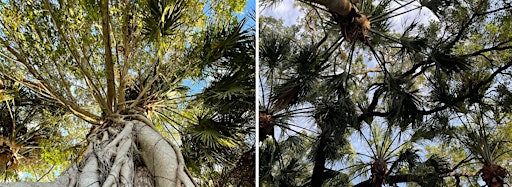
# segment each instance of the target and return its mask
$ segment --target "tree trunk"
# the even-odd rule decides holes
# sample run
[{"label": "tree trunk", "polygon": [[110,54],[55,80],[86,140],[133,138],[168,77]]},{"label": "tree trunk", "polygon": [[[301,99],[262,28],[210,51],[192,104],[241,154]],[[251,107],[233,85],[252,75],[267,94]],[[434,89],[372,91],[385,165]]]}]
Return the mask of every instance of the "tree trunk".
[{"label": "tree trunk", "polygon": [[307,1],[319,4],[324,6],[330,10],[342,16],[348,16],[351,11],[353,7],[351,2],[348,0],[307,0]]},{"label": "tree trunk", "polygon": [[368,37],[368,32],[371,28],[370,24],[371,24],[367,17],[363,12],[359,12],[356,6],[355,6],[348,0],[306,0],[306,1],[319,4],[324,6],[330,10],[333,15],[334,19],[340,27],[341,32],[345,39],[350,42],[359,40],[365,42]]},{"label": "tree trunk", "polygon": [[311,184],[312,187],[321,187],[324,181],[324,174],[326,159],[325,151],[327,144],[326,132],[325,130],[320,134],[320,138],[319,145],[316,151],[314,161],[314,165],[312,177]]},{"label": "tree trunk", "polygon": [[191,187],[196,186],[190,174],[185,167],[184,160],[178,146],[167,140],[156,130],[151,122],[140,115],[134,120],[117,119],[88,136],[88,147],[80,162],[71,166],[58,178],[54,181],[47,183],[40,183],[20,182],[16,183],[0,184],[0,186],[19,187],[57,187],[64,186],[95,187],[104,186],[108,187],[113,186],[139,186],[174,187],[180,186]]}]

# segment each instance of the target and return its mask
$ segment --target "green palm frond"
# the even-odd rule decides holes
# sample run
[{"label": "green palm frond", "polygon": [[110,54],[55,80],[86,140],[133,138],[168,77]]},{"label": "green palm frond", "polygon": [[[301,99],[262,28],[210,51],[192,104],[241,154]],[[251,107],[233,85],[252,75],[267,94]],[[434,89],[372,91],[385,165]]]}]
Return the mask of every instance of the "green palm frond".
[{"label": "green palm frond", "polygon": [[408,125],[412,124],[416,124],[420,122],[422,116],[419,110],[418,106],[420,102],[416,95],[418,93],[418,89],[414,89],[414,83],[407,79],[398,77],[394,77],[390,75],[386,77],[384,84],[379,84],[379,88],[375,92],[385,92],[385,99],[387,103],[388,111],[388,119],[392,125],[399,125],[402,129],[406,129]]},{"label": "green palm frond", "polygon": [[203,93],[200,97],[206,101],[204,102],[210,103],[213,105],[217,106],[220,112],[228,112],[236,108],[254,104],[251,101],[251,97],[254,93],[254,77],[252,77],[253,72],[251,72],[252,68],[247,68],[250,70],[244,69],[239,69],[234,72],[224,74],[223,76],[216,80],[212,81],[208,87],[204,88]]},{"label": "green palm frond", "polygon": [[438,50],[434,50],[430,55],[428,61],[434,62],[440,69],[448,73],[455,72],[460,72],[464,70],[468,70],[470,66],[469,62],[466,58],[457,56],[450,54],[445,53],[447,52],[442,52]]},{"label": "green palm frond", "polygon": [[371,169],[376,162],[381,162],[385,163],[386,170],[390,170],[388,174],[392,172],[399,172],[403,166],[408,166],[409,168],[413,168],[419,164],[419,156],[416,150],[411,147],[412,143],[411,141],[402,139],[404,137],[404,133],[400,130],[378,125],[373,125],[367,129],[369,132],[363,131],[364,128],[357,130],[358,134],[365,142],[368,149],[366,153],[359,151],[355,153],[357,156],[354,163],[348,169],[353,177],[366,176],[371,176],[370,173]]},{"label": "green palm frond", "polygon": [[407,32],[411,30],[415,27],[416,27],[417,23],[414,23],[409,26],[406,29],[405,33],[400,37],[400,40],[399,40],[402,45],[402,46],[401,50],[409,52],[415,52],[417,53],[422,52],[427,48],[427,44],[428,40],[425,38],[421,38],[417,36],[413,37],[409,37],[407,36]]},{"label": "green palm frond", "polygon": [[425,162],[426,166],[431,167],[432,167],[433,171],[437,173],[445,173],[451,169],[450,164],[450,163],[447,159],[447,158],[440,155],[433,155],[430,157]]},{"label": "green palm frond", "polygon": [[448,84],[450,83],[445,80],[449,78],[449,76],[448,75],[442,72],[440,68],[436,68],[433,78],[432,84],[430,86],[433,90],[431,98],[431,101],[451,104],[451,103],[456,97],[456,91]]},{"label": "green palm frond", "polygon": [[409,172],[413,173],[416,168],[420,163],[420,156],[417,149],[410,148],[406,148],[399,153],[398,157],[392,164],[390,168],[391,171],[396,170],[397,173],[402,167],[402,166],[406,166],[409,170]]},{"label": "green palm frond", "polygon": [[326,68],[325,64],[327,59],[322,58],[318,50],[315,45],[309,45],[300,49],[289,59],[290,63],[289,69],[283,72],[289,74],[282,84],[276,86],[271,98],[271,102],[273,102],[276,108],[281,109],[298,104],[305,101],[304,99],[309,95],[318,82],[319,77]]},{"label": "green palm frond", "polygon": [[307,138],[300,136],[291,136],[279,142],[275,142],[275,139],[268,138],[264,140],[260,147],[260,186],[307,186],[307,183],[310,179],[310,174],[311,166],[309,166],[304,158],[305,154],[309,150],[310,143]]},{"label": "green palm frond", "polygon": [[496,97],[498,103],[499,104],[497,105],[502,107],[500,110],[501,112],[506,113],[512,113],[512,90],[508,89],[507,90],[507,86],[503,84],[501,84],[497,86],[497,90],[498,94]]},{"label": "green palm frond", "polygon": [[475,158],[483,164],[495,164],[499,162],[502,157],[512,151],[506,144],[510,138],[505,137],[503,134],[499,134],[499,128],[501,125],[496,118],[490,116],[487,114],[496,112],[488,109],[485,107],[479,106],[474,109],[473,114],[468,115],[466,119],[460,118],[462,124],[456,137],[464,146],[468,152],[475,156]]},{"label": "green palm frond", "polygon": [[291,54],[292,50],[293,43],[288,40],[290,39],[285,38],[278,34],[274,33],[270,33],[262,38],[259,46],[260,50],[261,65],[265,66],[271,70],[276,68],[288,59]]},{"label": "green palm frond", "polygon": [[421,0],[420,3],[423,6],[429,9],[437,16],[444,15],[445,9],[450,6],[455,6],[460,4],[458,0]]},{"label": "green palm frond", "polygon": [[146,0],[146,5],[147,13],[143,20],[144,21],[143,32],[146,38],[152,41],[157,41],[161,37],[173,35],[176,29],[182,25],[182,18],[183,18],[186,5],[186,0]]},{"label": "green palm frond", "polygon": [[325,183],[322,185],[325,186],[348,186],[350,183],[350,178],[348,174],[341,172],[329,169],[326,173],[325,179],[326,177]]},{"label": "green palm frond", "polygon": [[191,121],[191,124],[187,126],[186,130],[192,141],[198,145],[208,149],[212,149],[212,151],[217,151],[223,149],[231,149],[241,144],[243,140],[241,136],[242,131],[240,126],[236,124],[232,124],[222,116],[220,116],[210,112],[205,112],[205,113],[194,116],[194,121]]},{"label": "green palm frond", "polygon": [[222,61],[217,61],[223,57],[227,58],[231,57],[235,57],[238,55],[243,55],[243,53],[251,53],[250,49],[252,41],[251,40],[254,35],[248,30],[244,26],[247,22],[247,18],[243,18],[243,19],[239,21],[233,21],[226,23],[210,23],[207,25],[207,29],[203,39],[204,44],[202,45],[200,49],[196,49],[196,52],[199,53],[201,59],[207,62],[211,62],[230,63],[226,60]]},{"label": "green palm frond", "polygon": [[419,141],[423,139],[429,140],[433,140],[438,137],[441,140],[447,140],[452,138],[454,133],[455,128],[449,124],[449,117],[447,113],[437,113],[432,116],[431,120],[423,123],[420,123],[413,127],[415,132],[411,136],[411,141],[415,142]]}]

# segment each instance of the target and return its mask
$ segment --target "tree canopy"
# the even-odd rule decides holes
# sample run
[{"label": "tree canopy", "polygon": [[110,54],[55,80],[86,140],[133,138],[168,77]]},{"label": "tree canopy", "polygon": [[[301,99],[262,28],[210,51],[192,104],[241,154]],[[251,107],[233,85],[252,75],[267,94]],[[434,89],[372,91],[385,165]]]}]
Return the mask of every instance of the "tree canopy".
[{"label": "tree canopy", "polygon": [[[294,25],[284,26],[282,20],[263,16],[259,18],[260,34],[259,46],[260,56],[259,96],[260,186],[376,186],[405,184],[411,186],[501,186],[510,184],[511,158],[511,115],[512,27],[510,2],[497,0],[446,0],[441,1],[415,0],[406,1],[386,0],[338,1],[303,0],[294,2],[303,15]],[[262,8],[269,12],[278,10],[272,9],[287,1],[263,1]],[[401,26],[395,19],[402,19]]]},{"label": "tree canopy", "polygon": [[[248,185],[254,184],[254,172],[238,176],[232,174],[241,171],[254,171],[254,107],[255,42],[254,13],[246,9],[246,2],[237,0],[215,1],[171,0],[117,1],[95,0],[73,1],[54,1],[42,0],[18,1],[0,1],[0,93],[2,157],[0,163],[1,172],[7,181],[27,180],[36,181],[51,181],[64,172],[68,166],[76,165],[81,168],[92,160],[89,147],[97,146],[95,137],[110,135],[114,137],[133,120],[140,121],[155,129],[173,145],[178,145],[183,153],[182,161],[180,150],[175,150],[180,163],[186,163],[186,173],[193,176],[192,184],[204,186]],[[127,156],[137,165],[143,157],[137,151],[140,142],[135,141]],[[120,138],[108,138],[107,142],[134,140]],[[121,156],[113,157],[116,161],[110,165],[102,163],[104,167],[115,166]],[[105,170],[115,174],[116,168]],[[116,144],[121,151],[122,144]]]}]

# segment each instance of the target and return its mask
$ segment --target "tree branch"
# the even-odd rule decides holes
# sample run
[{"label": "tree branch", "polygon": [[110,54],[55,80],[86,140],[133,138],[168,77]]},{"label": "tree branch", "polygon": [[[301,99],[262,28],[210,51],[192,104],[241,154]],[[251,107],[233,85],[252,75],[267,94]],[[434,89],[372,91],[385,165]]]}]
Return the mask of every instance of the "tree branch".
[{"label": "tree branch", "polygon": [[[118,103],[123,103],[125,102],[125,98],[126,82],[125,77],[128,73],[128,72],[130,65],[130,60],[129,56],[131,51],[130,38],[131,33],[129,32],[130,26],[130,2],[126,0],[122,0],[123,7],[125,8],[125,16],[123,21],[124,23],[122,30],[123,34],[123,40],[122,38],[123,48],[122,54],[123,64],[123,68],[120,74],[118,92]],[[122,110],[124,107],[124,105],[117,105],[116,104],[115,109]]]},{"label": "tree branch", "polygon": [[485,85],[491,82],[494,78],[495,77],[503,71],[507,69],[512,66],[512,61],[509,61],[507,64],[499,68],[494,72],[485,80],[480,82],[474,87],[469,90],[466,94],[456,98],[451,102],[444,105],[440,107],[434,108],[430,110],[421,110],[422,115],[427,115],[444,110],[445,109],[452,105],[462,102],[466,99],[471,97],[478,93],[478,90]]},{"label": "tree branch", "polygon": [[494,46],[496,47],[493,47],[485,49],[479,50],[470,54],[463,55],[460,57],[465,57],[476,56],[486,52],[493,51],[500,51],[505,50],[512,49],[512,46],[508,46],[502,47]]},{"label": "tree branch", "polygon": [[74,114],[80,118],[92,124],[100,124],[101,122],[97,116],[82,109],[75,104],[64,98],[53,90],[48,88],[50,87],[47,82],[25,59],[24,55],[17,52],[11,47],[1,38],[0,41],[9,52],[17,58],[16,62],[20,62],[37,80],[41,82],[41,86],[46,93],[60,102],[64,105]]},{"label": "tree branch", "polygon": [[375,116],[374,111],[378,103],[379,98],[384,92],[380,90],[376,90],[373,95],[372,101],[371,102],[369,106],[363,114],[359,115],[357,119],[359,121],[357,122],[362,122],[364,120],[369,117]]},{"label": "tree branch", "polygon": [[104,48],[105,56],[105,67],[107,79],[107,113],[112,113],[113,109],[113,105],[115,100],[116,95],[115,84],[114,66],[112,56],[111,40],[110,36],[109,11],[109,0],[101,0],[100,10],[102,17],[102,22],[101,20],[102,27]]},{"label": "tree branch", "polygon": [[52,21],[56,28],[66,47],[70,52],[73,57],[77,63],[80,70],[83,73],[87,86],[92,89],[93,93],[92,94],[93,96],[97,101],[101,108],[105,108],[106,106],[105,100],[101,94],[101,93],[96,85],[92,82],[91,75],[90,75],[88,70],[84,65],[83,61],[77,51],[72,48],[67,37],[64,33],[59,23],[56,19],[51,7],[50,6],[51,4],[47,1],[49,0],[44,0],[45,7],[49,12],[51,16]]}]

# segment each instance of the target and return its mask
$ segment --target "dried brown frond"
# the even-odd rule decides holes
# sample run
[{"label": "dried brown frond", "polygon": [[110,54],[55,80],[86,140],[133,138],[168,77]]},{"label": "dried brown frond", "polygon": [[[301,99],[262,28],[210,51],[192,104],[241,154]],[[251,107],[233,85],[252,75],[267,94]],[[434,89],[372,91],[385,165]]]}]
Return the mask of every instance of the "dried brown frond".
[{"label": "dried brown frond", "polygon": [[491,163],[485,163],[482,168],[481,171],[482,175],[481,173],[482,180],[484,180],[489,187],[503,187],[504,185],[504,180],[506,176],[507,178],[508,172],[505,168],[504,168],[498,165]]},{"label": "dried brown frond", "polygon": [[274,104],[274,111],[278,111],[283,109],[287,107],[289,104],[293,104],[297,102],[300,90],[300,88],[299,86],[295,86],[273,97],[271,97],[271,99]]},{"label": "dried brown frond", "polygon": [[273,115],[268,114],[264,112],[260,112],[259,115],[259,140],[261,141],[265,139],[266,139],[266,137],[270,135],[271,136],[274,132],[274,130],[275,122],[272,116]]},{"label": "dried brown frond", "polygon": [[367,17],[367,16],[360,12],[357,12],[357,10],[353,9],[352,13],[346,16],[342,16],[338,14],[334,13],[332,13],[336,21],[340,27],[342,35],[343,35],[348,42],[357,41],[357,40],[361,41],[365,41],[368,37],[368,32],[370,29],[370,22]]}]

